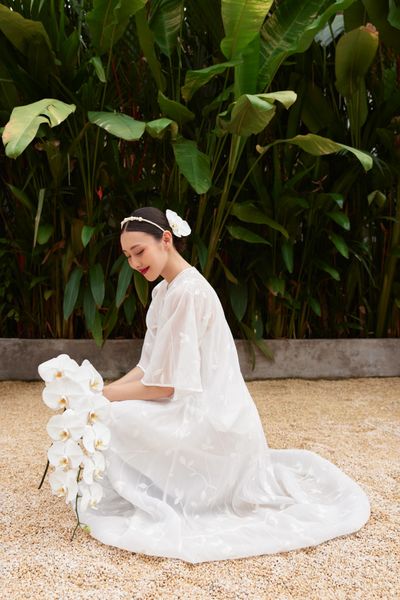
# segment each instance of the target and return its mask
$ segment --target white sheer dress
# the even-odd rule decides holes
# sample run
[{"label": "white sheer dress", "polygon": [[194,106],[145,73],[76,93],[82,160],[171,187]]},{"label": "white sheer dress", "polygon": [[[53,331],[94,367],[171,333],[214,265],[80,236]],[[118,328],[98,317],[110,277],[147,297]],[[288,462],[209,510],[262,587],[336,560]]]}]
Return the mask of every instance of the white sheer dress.
[{"label": "white sheer dress", "polygon": [[142,381],[145,385],[174,387],[173,398],[156,401],[131,400],[111,403],[111,444],[106,453],[107,475],[102,481],[104,496],[97,509],[88,509],[80,515],[82,521],[90,526],[92,536],[104,543],[137,553],[176,558],[193,563],[282,552],[318,544],[335,537],[355,532],[365,524],[371,514],[368,498],[360,486],[333,464],[311,451],[294,449],[276,450],[268,447],[256,407],[243,379],[233,338],[216,292],[194,266],[180,272],[169,285],[163,280],[154,287],[146,319],[147,329],[139,365],[144,373]]}]

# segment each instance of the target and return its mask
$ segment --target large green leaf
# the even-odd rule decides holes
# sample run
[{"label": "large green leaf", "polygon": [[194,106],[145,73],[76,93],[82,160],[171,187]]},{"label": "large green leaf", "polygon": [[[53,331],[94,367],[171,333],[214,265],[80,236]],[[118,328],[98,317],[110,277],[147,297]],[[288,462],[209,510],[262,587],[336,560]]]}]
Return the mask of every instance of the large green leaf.
[{"label": "large green leaf", "polygon": [[293,272],[294,263],[294,259],[293,244],[290,240],[285,240],[282,244],[281,249],[282,257],[284,261],[286,267],[289,273]]},{"label": "large green leaf", "polygon": [[330,275],[334,280],[339,281],[340,281],[340,273],[333,267],[329,265],[324,261],[318,259],[314,261],[316,265],[320,270],[324,271]]},{"label": "large green leaf", "polygon": [[265,18],[273,3],[273,0],[222,0],[221,5],[221,10],[225,33],[225,37],[221,42],[221,50],[227,59],[238,57],[243,51],[258,35]]},{"label": "large green leaf", "polygon": [[270,242],[259,235],[253,232],[248,229],[241,226],[235,225],[228,225],[227,229],[233,238],[248,242],[249,243],[253,243],[271,245]]},{"label": "large green leaf", "polygon": [[146,59],[152,74],[159,90],[164,91],[166,86],[165,78],[162,72],[161,65],[156,55],[154,47],[154,35],[149,26],[145,7],[136,13],[135,17],[137,34],[140,46]]},{"label": "large green leaf", "polygon": [[198,194],[206,193],[210,188],[212,184],[210,166],[210,161],[209,157],[198,149],[196,143],[192,141],[181,138],[172,143],[175,157],[179,170]]},{"label": "large green leaf", "polygon": [[125,295],[131,281],[133,275],[133,271],[129,264],[127,260],[124,260],[120,272],[119,272],[117,288],[115,302],[116,306],[119,307],[125,299]]},{"label": "large green leaf", "polygon": [[163,117],[165,118],[160,118],[146,123],[146,131],[154,138],[159,139],[163,138],[168,128],[173,129],[173,133],[175,137],[178,130],[177,124],[173,120]]},{"label": "large green leaf", "polygon": [[378,47],[379,41],[378,34],[373,26],[370,25],[366,27],[362,26],[341,36],[336,46],[335,64],[336,82],[336,88],[346,99],[349,111],[349,116],[353,130],[359,130],[366,120],[368,115],[368,102],[365,81],[365,77],[375,57]]},{"label": "large green leaf", "polygon": [[235,216],[240,220],[244,222],[249,223],[265,224],[275,230],[279,231],[286,238],[290,237],[287,230],[281,225],[266,215],[260,210],[250,202],[245,202],[241,203],[238,203],[234,205],[230,213]]},{"label": "large green leaf", "polygon": [[236,65],[240,64],[241,60],[236,60],[219,63],[213,65],[199,70],[189,70],[186,72],[185,83],[181,90],[182,97],[187,102],[190,100],[194,93],[215,76],[224,73],[227,68],[236,66]]},{"label": "large green leaf", "polygon": [[94,318],[93,327],[91,328],[91,332],[95,341],[97,346],[100,348],[103,342],[103,322],[101,313],[97,310],[96,309]]},{"label": "large green leaf", "polygon": [[146,124],[144,122],[138,121],[127,115],[120,113],[98,112],[88,112],[88,118],[90,122],[104,129],[109,133],[128,141],[134,141],[140,139],[144,132]]},{"label": "large green leaf", "polygon": [[248,326],[244,323],[241,323],[241,326],[245,332],[249,340],[251,340],[259,349],[264,355],[267,359],[273,360],[274,356],[273,352],[271,350],[268,346],[265,340],[257,338],[254,329]]},{"label": "large green leaf", "polygon": [[146,0],[94,0],[93,4],[93,8],[86,16],[86,22],[88,26],[92,41],[94,46],[100,54],[107,52],[120,38],[123,34],[132,16],[146,5]]},{"label": "large green leaf", "polygon": [[71,315],[76,303],[78,297],[80,286],[81,279],[83,274],[83,271],[81,267],[75,267],[66,285],[64,294],[63,305],[63,310],[64,320],[67,320]]},{"label": "large green leaf", "polygon": [[137,294],[142,305],[146,306],[148,298],[148,283],[144,276],[141,275],[138,271],[134,270],[134,283]]},{"label": "large green leaf", "polygon": [[345,213],[337,211],[328,211],[326,214],[334,221],[338,224],[344,229],[348,231],[350,230],[351,226],[350,221],[348,217]]},{"label": "large green leaf", "polygon": [[372,168],[373,160],[370,155],[354,148],[314,134],[307,134],[305,135],[300,135],[287,139],[276,140],[267,146],[263,147],[257,145],[257,151],[263,153],[271,147],[280,143],[287,143],[296,145],[311,154],[317,156],[326,155],[339,152],[350,152],[358,159],[366,171]]},{"label": "large green leaf", "polygon": [[22,54],[27,58],[30,76],[35,80],[44,84],[47,83],[47,79],[49,72],[54,71],[56,63],[49,37],[41,21],[36,21],[25,18],[15,10],[12,10],[0,4],[0,29],[12,45]]},{"label": "large green leaf", "polygon": [[228,283],[229,294],[232,307],[236,317],[240,321],[242,320],[245,314],[247,308],[248,300],[248,296],[247,283],[239,281],[237,285]]},{"label": "large green leaf", "polygon": [[279,67],[287,57],[293,54],[303,52],[310,46],[317,32],[324,27],[331,16],[345,9],[352,4],[355,0],[308,0],[304,2],[297,0],[286,0],[279,3],[271,16],[266,21],[261,30],[261,47],[262,61],[260,65],[259,82],[258,89],[264,89],[269,87]]},{"label": "large green leaf", "polygon": [[106,83],[106,76],[102,62],[100,57],[98,56],[93,56],[89,61],[93,66],[95,70],[96,74],[98,78],[101,83]]},{"label": "large green leaf", "polygon": [[181,103],[174,101],[168,98],[160,91],[158,93],[158,103],[162,112],[168,117],[179,124],[181,126],[185,123],[194,119],[195,117],[194,113]]},{"label": "large green leaf", "polygon": [[81,240],[84,248],[87,246],[96,230],[96,228],[92,226],[84,225],[82,229],[81,236]]},{"label": "large green leaf", "polygon": [[322,313],[321,312],[321,306],[318,300],[311,296],[308,298],[308,302],[311,308],[316,315],[320,317]]},{"label": "large green leaf", "polygon": [[252,95],[248,94],[243,95],[229,107],[227,113],[223,113],[219,115],[218,124],[224,130],[244,137],[261,132],[264,129],[274,116],[276,109],[274,102],[279,101],[287,108],[296,101],[296,94],[292,91],[282,91],[273,93]]},{"label": "large green leaf", "polygon": [[343,237],[339,235],[332,232],[332,233],[329,234],[329,237],[332,242],[338,251],[347,259],[349,258],[349,248]]},{"label": "large green leaf", "polygon": [[37,234],[37,240],[38,244],[43,245],[41,244],[46,244],[52,235],[54,231],[54,229],[53,225],[49,224],[41,224],[38,229]]},{"label": "large green leaf", "polygon": [[153,0],[150,6],[149,23],[150,27],[154,34],[155,40],[161,50],[166,56],[170,57],[177,43],[177,38],[180,33],[184,16],[184,0]]},{"label": "large green leaf", "polygon": [[128,325],[131,325],[133,321],[136,311],[136,300],[134,295],[129,295],[126,299],[123,304],[124,315]]},{"label": "large green leaf", "polygon": [[343,96],[350,97],[357,91],[361,81],[363,81],[373,61],[377,51],[379,42],[378,33],[373,28],[362,26],[342,35],[336,46],[335,66],[336,82],[336,86],[338,90]]},{"label": "large green leaf", "polygon": [[13,109],[9,122],[5,126],[2,137],[7,156],[14,159],[20,155],[34,138],[41,124],[46,124],[51,127],[57,126],[69,116],[76,109],[75,105],[69,105],[55,99],[44,99],[31,104],[17,107]]},{"label": "large green leaf", "polygon": [[389,0],[389,7],[388,20],[390,24],[394,27],[398,29],[400,29],[400,5],[398,4],[398,0]]},{"label": "large green leaf", "polygon": [[235,97],[236,99],[243,94],[254,94],[258,92],[258,77],[260,65],[260,35],[257,35],[242,53],[242,63],[236,66],[235,67],[234,85]]},{"label": "large green leaf", "polygon": [[104,272],[101,264],[97,263],[90,268],[89,273],[89,278],[90,288],[94,299],[97,306],[101,307],[104,299],[105,291],[105,283]]},{"label": "large green leaf", "polygon": [[90,287],[86,287],[84,292],[83,301],[83,306],[85,318],[86,323],[89,330],[91,330],[94,328],[96,309],[96,304],[93,297]]}]

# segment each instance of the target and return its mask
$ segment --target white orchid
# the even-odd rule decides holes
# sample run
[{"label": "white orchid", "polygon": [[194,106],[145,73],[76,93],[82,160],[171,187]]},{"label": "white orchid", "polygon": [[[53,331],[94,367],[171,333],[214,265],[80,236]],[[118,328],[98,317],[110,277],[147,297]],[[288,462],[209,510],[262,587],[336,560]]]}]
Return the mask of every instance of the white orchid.
[{"label": "white orchid", "polygon": [[88,416],[88,424],[94,424],[99,422],[108,423],[111,404],[109,400],[100,394],[95,394],[97,395],[92,395],[89,399],[89,404],[90,404]]},{"label": "white orchid", "polygon": [[93,402],[92,397],[95,397],[89,392],[85,391],[84,393],[78,394],[73,394],[68,395],[68,402],[69,406],[75,413],[80,414],[84,414],[87,419],[92,408]]},{"label": "white orchid", "polygon": [[48,457],[50,465],[57,468],[70,469],[77,469],[80,465],[84,456],[83,452],[79,444],[75,441],[68,438],[66,442],[58,441],[53,443],[48,450]]},{"label": "white orchid", "polygon": [[59,497],[66,497],[66,503],[73,502],[76,498],[78,491],[77,474],[77,470],[69,470],[57,469],[49,474],[49,481],[51,488],[53,494]]},{"label": "white orchid", "polygon": [[50,382],[67,378],[73,379],[76,372],[78,371],[79,367],[78,363],[66,354],[62,354],[55,358],[42,363],[38,367],[38,371],[41,378],[46,382]]},{"label": "white orchid", "polygon": [[80,439],[83,434],[87,420],[87,415],[84,413],[77,413],[71,409],[67,409],[62,414],[51,417],[47,425],[47,432],[52,439],[56,441],[65,441],[70,438],[74,440]]},{"label": "white orchid", "polygon": [[79,382],[71,381],[68,379],[57,379],[50,382],[48,382],[43,391],[42,396],[44,403],[50,408],[54,410],[62,408],[70,408],[80,412],[81,410],[85,410],[85,403],[88,411],[90,403],[87,397],[88,395],[83,385]]},{"label": "white orchid", "polygon": [[102,496],[102,487],[94,480],[101,479],[106,467],[105,458],[101,451],[107,449],[111,438],[110,430],[105,425],[109,418],[111,402],[101,394],[104,386],[102,377],[89,361],[84,360],[80,366],[66,354],[62,354],[57,357],[43,363],[38,367],[39,373],[46,385],[43,391],[43,402],[53,410],[64,409],[63,413],[50,418],[47,425],[47,431],[53,442],[48,451],[48,462],[39,488],[41,487],[49,465],[55,469],[48,475],[52,493],[60,497],[66,497],[66,502],[73,504],[78,521],[72,536],[73,537],[78,526],[83,524],[79,520],[77,498],[81,495],[81,506],[84,511],[89,506],[95,509]]},{"label": "white orchid", "polygon": [[174,235],[178,237],[183,237],[187,236],[191,233],[191,229],[188,223],[181,218],[177,213],[167,208],[166,213],[166,217]]},{"label": "white orchid", "polygon": [[90,505],[90,508],[97,509],[98,504],[102,498],[103,494],[103,489],[98,483],[94,483],[90,485],[82,481],[79,485],[79,491],[81,495],[81,507],[84,512]]},{"label": "white orchid", "polygon": [[96,423],[92,426],[88,425],[84,428],[84,430],[82,437],[82,442],[84,447],[89,454],[94,454],[95,451],[104,450],[108,447],[110,440],[111,436],[110,431],[104,424],[100,423]]},{"label": "white orchid", "polygon": [[85,359],[82,363],[77,372],[75,376],[78,381],[84,382],[87,387],[88,391],[95,393],[99,393],[103,390],[104,384],[103,380],[100,374],[93,366],[89,361]]},{"label": "white orchid", "polygon": [[103,474],[105,470],[105,459],[103,454],[99,451],[95,451],[92,455],[88,456],[84,456],[82,461],[83,469],[83,478],[84,482],[88,484],[92,484],[94,479],[102,479]]}]

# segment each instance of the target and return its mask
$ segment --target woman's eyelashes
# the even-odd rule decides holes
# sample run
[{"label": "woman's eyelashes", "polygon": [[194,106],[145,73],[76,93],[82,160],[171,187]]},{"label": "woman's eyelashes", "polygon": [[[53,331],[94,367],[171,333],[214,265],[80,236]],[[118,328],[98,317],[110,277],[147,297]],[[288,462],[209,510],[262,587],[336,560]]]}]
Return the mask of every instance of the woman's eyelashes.
[{"label": "woman's eyelashes", "polygon": [[125,257],[128,261],[133,256],[137,256],[141,255],[144,251],[145,250],[142,250],[138,252],[133,255],[124,254]]}]

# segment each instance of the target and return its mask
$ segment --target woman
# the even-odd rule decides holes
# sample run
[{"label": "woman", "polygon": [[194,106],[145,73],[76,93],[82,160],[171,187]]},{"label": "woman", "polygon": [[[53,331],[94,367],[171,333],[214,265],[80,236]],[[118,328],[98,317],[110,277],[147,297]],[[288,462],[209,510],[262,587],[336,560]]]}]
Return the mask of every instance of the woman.
[{"label": "woman", "polygon": [[154,288],[146,319],[147,329],[139,363],[131,372],[104,388],[104,394],[111,402],[111,444],[106,453],[106,476],[103,481],[104,496],[97,510],[87,509],[79,518],[91,527],[91,534],[102,542],[132,551],[151,555],[179,558],[192,563],[273,553],[315,545],[335,537],[357,531],[369,519],[370,509],[368,498],[360,487],[332,463],[308,450],[273,450],[268,447],[259,416],[242,376],[234,341],[217,294],[197,269],[189,264],[178,251],[183,237],[190,233],[190,227],[171,210],[165,214],[155,208],[145,206],[121,222],[121,247],[131,267],[141,272],[148,282],[163,278]]}]

